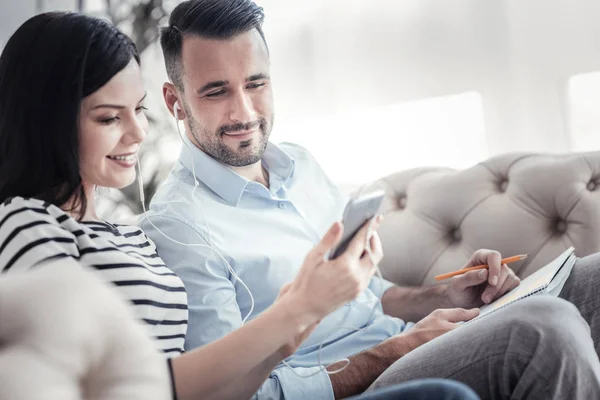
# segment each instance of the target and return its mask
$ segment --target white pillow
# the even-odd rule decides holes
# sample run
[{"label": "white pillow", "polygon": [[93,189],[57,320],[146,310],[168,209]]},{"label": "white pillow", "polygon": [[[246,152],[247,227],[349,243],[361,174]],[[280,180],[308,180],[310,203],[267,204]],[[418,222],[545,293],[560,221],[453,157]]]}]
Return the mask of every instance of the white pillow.
[{"label": "white pillow", "polygon": [[98,400],[166,400],[172,396],[166,360],[157,351],[141,325],[136,322],[129,308],[109,286],[97,279],[93,272],[86,270],[74,261],[63,260],[28,271],[0,275],[0,399],[71,400],[81,399]]}]

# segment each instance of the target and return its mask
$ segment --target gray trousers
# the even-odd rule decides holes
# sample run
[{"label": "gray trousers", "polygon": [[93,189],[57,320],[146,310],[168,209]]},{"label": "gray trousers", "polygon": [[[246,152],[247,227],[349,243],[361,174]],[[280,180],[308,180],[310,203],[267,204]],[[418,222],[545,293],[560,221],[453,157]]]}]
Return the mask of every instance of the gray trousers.
[{"label": "gray trousers", "polygon": [[600,399],[600,362],[598,356],[600,349],[600,294],[600,254],[596,254],[578,260],[559,297],[536,296],[523,300],[472,323],[452,331],[414,350],[396,362],[375,381],[369,390],[415,379],[430,378],[449,378],[467,384],[483,399]]}]

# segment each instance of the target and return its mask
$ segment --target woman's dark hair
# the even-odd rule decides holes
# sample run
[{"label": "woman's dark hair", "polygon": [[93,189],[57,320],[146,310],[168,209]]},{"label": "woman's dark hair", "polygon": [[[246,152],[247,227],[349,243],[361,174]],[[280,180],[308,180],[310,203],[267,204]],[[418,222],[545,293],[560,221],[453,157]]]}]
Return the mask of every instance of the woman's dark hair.
[{"label": "woman's dark hair", "polygon": [[34,16],[17,29],[8,41],[0,57],[0,203],[13,196],[34,197],[58,206],[71,205],[71,210],[77,210],[80,218],[84,215],[87,204],[79,169],[79,137],[78,132],[80,104],[83,99],[103,86],[134,59],[139,63],[139,55],[132,40],[107,21],[75,13],[52,12]]}]

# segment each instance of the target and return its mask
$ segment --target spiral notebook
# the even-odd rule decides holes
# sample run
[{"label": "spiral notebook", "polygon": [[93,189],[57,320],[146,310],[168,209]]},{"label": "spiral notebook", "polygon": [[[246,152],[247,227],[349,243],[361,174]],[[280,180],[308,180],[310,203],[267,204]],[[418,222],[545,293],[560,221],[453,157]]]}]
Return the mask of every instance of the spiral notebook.
[{"label": "spiral notebook", "polygon": [[523,280],[519,286],[493,302],[480,308],[480,315],[472,320],[464,323],[470,323],[511,304],[515,302],[531,296],[542,294],[548,294],[554,296],[558,296],[570,274],[576,260],[573,247],[571,247],[564,252],[551,262]]}]

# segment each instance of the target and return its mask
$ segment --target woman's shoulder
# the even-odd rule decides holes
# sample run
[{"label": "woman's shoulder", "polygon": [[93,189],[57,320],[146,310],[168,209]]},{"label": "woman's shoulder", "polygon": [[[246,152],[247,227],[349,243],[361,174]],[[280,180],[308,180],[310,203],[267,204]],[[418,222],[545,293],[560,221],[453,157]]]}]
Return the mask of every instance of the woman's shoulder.
[{"label": "woman's shoulder", "polygon": [[82,227],[79,223],[60,208],[48,202],[36,198],[14,197],[6,200],[0,204],[0,244],[5,240],[11,240],[16,236],[22,241],[46,238],[51,237],[60,237],[66,240],[75,241],[75,233],[81,231]]},{"label": "woman's shoulder", "polygon": [[10,197],[0,204],[0,226],[7,218],[16,218],[24,222],[36,220],[54,221],[61,222],[59,221],[69,217],[64,211],[54,205],[39,199],[34,198],[16,197]]},{"label": "woman's shoulder", "polygon": [[18,269],[27,269],[47,261],[67,257],[79,257],[79,252],[77,238],[75,233],[79,230],[74,221],[59,208],[41,200],[21,197],[16,197],[6,200],[0,204],[0,271],[6,271],[14,267]]},{"label": "woman's shoulder", "polygon": [[5,199],[0,206],[0,210],[22,208],[24,207],[29,208],[46,208],[50,204],[39,199],[16,196]]},{"label": "woman's shoulder", "polygon": [[91,221],[87,220],[82,222],[84,225],[88,226],[94,230],[103,231],[108,231],[117,234],[131,236],[139,235],[144,233],[140,227],[130,223],[119,223],[103,219],[101,220],[97,220]]},{"label": "woman's shoulder", "polygon": [[144,245],[149,247],[155,251],[157,250],[153,241],[146,235],[143,229],[136,225],[114,223],[110,225],[112,225],[122,238],[130,243],[144,244]]}]

